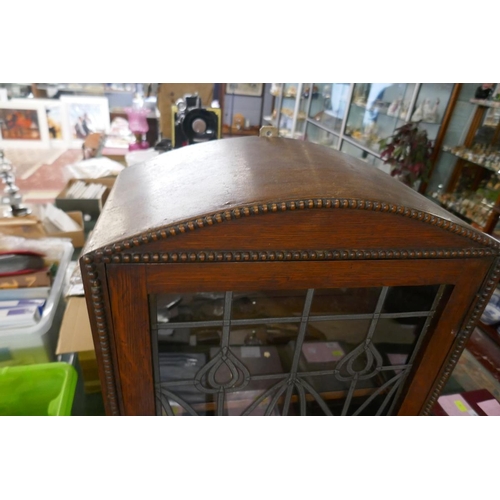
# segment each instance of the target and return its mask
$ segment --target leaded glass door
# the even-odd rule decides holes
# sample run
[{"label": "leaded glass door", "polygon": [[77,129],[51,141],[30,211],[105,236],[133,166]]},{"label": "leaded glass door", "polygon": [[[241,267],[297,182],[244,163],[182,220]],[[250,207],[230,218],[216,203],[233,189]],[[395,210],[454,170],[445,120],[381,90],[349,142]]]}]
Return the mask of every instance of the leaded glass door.
[{"label": "leaded glass door", "polygon": [[390,412],[394,397],[411,369],[412,362],[446,288],[442,285],[413,287],[343,288],[253,292],[216,292],[185,294],[159,294],[151,297],[153,361],[158,415],[384,415]]},{"label": "leaded glass door", "polygon": [[[459,272],[460,266],[482,269],[486,262],[466,260],[431,260],[425,261],[425,272],[419,260],[393,261],[296,262],[120,265],[109,265],[110,301],[118,295],[122,310],[113,313],[113,322],[119,327],[116,345],[123,414],[192,415],[369,415],[412,414],[422,408],[445,361],[443,354],[450,350],[463,324],[467,306],[480,285]],[[137,302],[137,296],[145,296],[147,300]]]}]

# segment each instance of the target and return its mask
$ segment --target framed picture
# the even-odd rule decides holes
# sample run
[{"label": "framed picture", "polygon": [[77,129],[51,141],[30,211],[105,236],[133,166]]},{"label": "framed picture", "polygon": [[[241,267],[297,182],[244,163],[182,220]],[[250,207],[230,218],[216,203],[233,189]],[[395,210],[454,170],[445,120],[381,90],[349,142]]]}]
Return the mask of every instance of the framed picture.
[{"label": "framed picture", "polygon": [[63,105],[63,114],[64,126],[69,139],[69,146],[80,148],[84,140],[90,133],[108,133],[110,126],[110,119],[108,99],[105,97],[99,97],[61,96],[60,100]]},{"label": "framed picture", "polygon": [[262,96],[263,89],[264,83],[226,83],[226,94],[258,97]]},{"label": "framed picture", "polygon": [[[55,99],[31,99],[30,102],[43,107],[46,119],[46,125],[50,147],[67,147],[70,138],[69,137],[66,128],[64,118],[64,104]],[[25,99],[14,99],[9,102],[25,102]]]},{"label": "framed picture", "polygon": [[47,124],[46,114],[42,104],[38,100],[28,99],[19,99],[5,102],[0,102],[0,148],[29,148],[33,149],[50,147]]},{"label": "framed picture", "polygon": [[67,128],[65,124],[64,111],[64,104],[57,100],[48,99],[43,101],[44,108],[46,116],[49,139],[51,146],[63,146],[68,144],[70,137],[69,137]]}]

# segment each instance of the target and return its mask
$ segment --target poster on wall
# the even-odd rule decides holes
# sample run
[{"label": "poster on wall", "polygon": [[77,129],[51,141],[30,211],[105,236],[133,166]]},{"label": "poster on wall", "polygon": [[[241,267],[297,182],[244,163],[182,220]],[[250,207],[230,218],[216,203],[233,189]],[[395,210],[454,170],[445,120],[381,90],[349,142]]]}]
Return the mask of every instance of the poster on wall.
[{"label": "poster on wall", "polygon": [[64,120],[71,147],[80,147],[87,136],[93,133],[108,133],[110,126],[109,104],[106,97],[83,97],[61,96],[61,102],[64,106]]},{"label": "poster on wall", "polygon": [[226,83],[226,94],[248,96],[261,97],[263,90],[263,83]]},{"label": "poster on wall", "polygon": [[11,148],[45,148],[50,146],[48,136],[47,122],[45,112],[42,104],[36,101],[25,99],[27,100],[15,100],[4,102],[0,102],[0,147]]}]

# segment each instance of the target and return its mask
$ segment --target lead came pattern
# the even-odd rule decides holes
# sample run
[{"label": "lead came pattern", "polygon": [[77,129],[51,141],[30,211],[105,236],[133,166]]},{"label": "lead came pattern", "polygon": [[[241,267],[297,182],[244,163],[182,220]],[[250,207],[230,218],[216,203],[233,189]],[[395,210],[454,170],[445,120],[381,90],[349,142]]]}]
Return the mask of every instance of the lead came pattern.
[{"label": "lead came pattern", "polygon": [[[410,312],[383,312],[389,288],[382,287],[374,312],[369,314],[310,315],[315,292],[314,288],[307,291],[301,316],[249,319],[232,319],[231,314],[234,297],[233,292],[225,292],[223,320],[174,322],[168,323],[168,328],[222,327],[219,349],[212,359],[198,369],[193,377],[157,382],[157,400],[164,414],[170,416],[178,412],[196,416],[207,409],[203,402],[191,403],[177,393],[181,390],[195,391],[202,397],[213,397],[214,414],[223,415],[226,407],[234,402],[234,398],[229,402],[227,397],[239,394],[251,383],[268,383],[252,400],[237,403],[244,408],[241,415],[251,415],[258,409],[264,408],[263,415],[290,414],[292,403],[298,403],[298,413],[306,415],[310,404],[315,403],[326,416],[334,414],[321,393],[317,390],[315,382],[322,377],[350,384],[339,415],[360,415],[379,398],[379,405],[375,412],[376,415],[392,412],[403,383],[409,372],[416,354],[444,291],[445,286],[441,285],[435,296],[430,310]],[[285,373],[252,374],[235,350],[239,349],[230,344],[231,327],[265,324],[298,324],[298,333],[295,341],[290,369]],[[316,322],[355,320],[369,320],[368,331],[363,341],[352,350],[340,358],[334,369],[301,370],[300,360],[310,320]],[[426,318],[412,352],[403,364],[386,365],[373,340],[380,318],[387,319]],[[387,379],[379,386],[367,391],[365,381],[370,381],[385,373]],[[358,390],[368,397],[359,405],[351,406]],[[158,331],[159,323],[155,323],[153,333]]]}]

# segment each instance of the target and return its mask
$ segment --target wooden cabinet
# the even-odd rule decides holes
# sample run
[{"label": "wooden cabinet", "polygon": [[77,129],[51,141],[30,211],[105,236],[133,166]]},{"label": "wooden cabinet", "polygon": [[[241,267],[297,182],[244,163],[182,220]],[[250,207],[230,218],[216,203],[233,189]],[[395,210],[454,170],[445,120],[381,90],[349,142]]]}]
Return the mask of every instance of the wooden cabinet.
[{"label": "wooden cabinet", "polygon": [[282,138],[247,137],[214,141],[169,152],[148,163],[122,171],[80,260],[107,412],[112,415],[320,415],[428,415],[498,280],[498,243],[384,173],[342,153],[323,146]]}]

